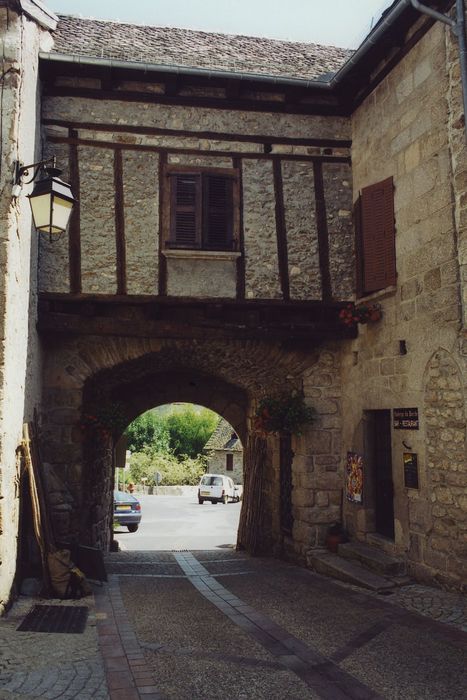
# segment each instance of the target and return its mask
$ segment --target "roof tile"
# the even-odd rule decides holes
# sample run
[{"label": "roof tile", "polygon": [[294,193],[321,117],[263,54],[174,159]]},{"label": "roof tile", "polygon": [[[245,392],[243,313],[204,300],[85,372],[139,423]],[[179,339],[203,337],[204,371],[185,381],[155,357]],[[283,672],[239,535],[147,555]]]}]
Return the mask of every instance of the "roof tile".
[{"label": "roof tile", "polygon": [[148,26],[60,15],[57,29],[54,33],[55,42],[52,53],[114,59],[127,61],[218,70],[226,70],[240,73],[261,74],[307,79],[317,79],[323,75],[337,71],[351,54],[349,50],[328,46],[238,35],[230,35],[185,29]]}]

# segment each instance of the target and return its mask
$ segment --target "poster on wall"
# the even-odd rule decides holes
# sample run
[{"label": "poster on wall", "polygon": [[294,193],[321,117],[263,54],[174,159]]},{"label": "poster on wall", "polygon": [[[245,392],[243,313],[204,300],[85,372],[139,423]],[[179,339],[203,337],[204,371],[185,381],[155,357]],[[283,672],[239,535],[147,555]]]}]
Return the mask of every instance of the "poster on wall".
[{"label": "poster on wall", "polygon": [[351,502],[362,504],[363,500],[363,456],[353,452],[347,452],[346,477],[346,499]]},{"label": "poster on wall", "polygon": [[418,466],[418,457],[416,453],[409,453],[403,452],[404,474],[404,484],[406,488],[419,489]]}]

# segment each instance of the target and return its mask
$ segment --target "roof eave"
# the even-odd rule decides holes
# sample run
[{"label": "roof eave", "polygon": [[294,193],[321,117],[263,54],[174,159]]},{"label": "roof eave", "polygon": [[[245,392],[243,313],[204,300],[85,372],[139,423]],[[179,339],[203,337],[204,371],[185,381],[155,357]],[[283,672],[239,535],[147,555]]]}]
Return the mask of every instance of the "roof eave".
[{"label": "roof eave", "polygon": [[155,73],[207,78],[236,80],[278,86],[284,86],[310,89],[331,90],[331,80],[313,80],[266,74],[207,69],[203,68],[175,65],[147,63],[143,62],[87,56],[76,54],[67,54],[40,52],[40,59],[44,61],[59,63],[77,64],[83,66],[91,66],[139,71],[145,73]]}]

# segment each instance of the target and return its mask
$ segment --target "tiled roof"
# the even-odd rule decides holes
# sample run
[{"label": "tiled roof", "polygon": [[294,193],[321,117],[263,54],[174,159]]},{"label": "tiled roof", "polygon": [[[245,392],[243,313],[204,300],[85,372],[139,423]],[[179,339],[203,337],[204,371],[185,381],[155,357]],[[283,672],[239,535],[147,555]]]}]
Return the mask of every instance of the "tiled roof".
[{"label": "tiled roof", "polygon": [[242,446],[238,437],[235,433],[231,425],[221,417],[214,432],[203,449],[207,451],[215,450],[242,451]]},{"label": "tiled roof", "polygon": [[176,28],[146,26],[60,15],[57,29],[54,33],[55,42],[52,53],[114,59],[127,61],[218,70],[226,70],[241,73],[264,74],[305,79],[316,79],[326,74],[336,72],[351,54],[349,50],[327,46],[237,35],[229,35]]}]

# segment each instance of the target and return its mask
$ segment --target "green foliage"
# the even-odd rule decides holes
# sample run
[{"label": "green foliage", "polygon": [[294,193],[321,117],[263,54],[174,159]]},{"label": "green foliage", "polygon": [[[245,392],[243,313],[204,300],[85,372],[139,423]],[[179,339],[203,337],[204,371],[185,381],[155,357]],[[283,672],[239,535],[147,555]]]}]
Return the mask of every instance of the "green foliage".
[{"label": "green foliage", "polygon": [[152,451],[164,452],[168,452],[170,448],[170,437],[167,425],[167,421],[165,417],[159,415],[153,411],[148,411],[135,419],[128,427],[126,433],[128,441],[128,449],[133,453],[142,451],[146,448],[151,448]]},{"label": "green foliage", "polygon": [[191,405],[187,405],[178,410],[173,412],[167,416],[166,423],[170,436],[170,447],[174,454],[180,457],[185,455],[194,459],[201,453],[207,441],[215,430],[218,420],[218,415],[207,409],[196,411]]},{"label": "green foliage", "polygon": [[128,439],[128,449],[134,452],[141,452],[147,447],[153,452],[172,452],[179,457],[186,456],[195,459],[202,451],[204,446],[216,427],[218,418],[216,414],[207,409],[197,410],[189,404],[178,407],[174,407],[168,412],[161,413],[154,411],[148,411],[137,418],[131,423],[126,432]]},{"label": "green foliage", "polygon": [[173,453],[167,453],[153,452],[146,448],[146,450],[132,454],[130,465],[130,472],[132,480],[138,483],[142,483],[142,478],[146,479],[146,485],[153,486],[156,484],[156,473],[160,472],[162,476],[162,485],[196,485],[199,481],[206,468],[206,457],[178,459]]},{"label": "green foliage", "polygon": [[276,396],[271,396],[263,398],[260,402],[256,413],[255,428],[256,432],[263,434],[283,432],[287,432],[298,435],[301,434],[302,429],[305,424],[312,422],[314,415],[313,409],[305,404],[304,398],[301,393]]}]

